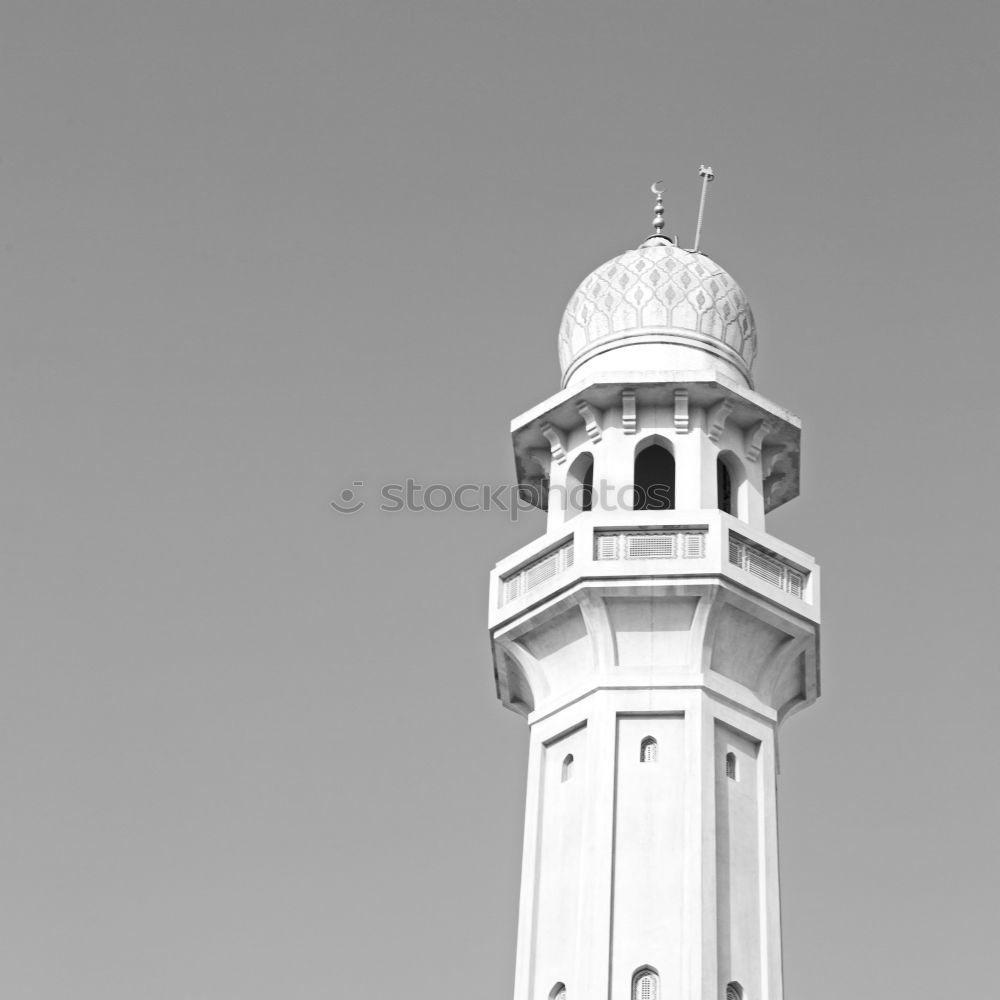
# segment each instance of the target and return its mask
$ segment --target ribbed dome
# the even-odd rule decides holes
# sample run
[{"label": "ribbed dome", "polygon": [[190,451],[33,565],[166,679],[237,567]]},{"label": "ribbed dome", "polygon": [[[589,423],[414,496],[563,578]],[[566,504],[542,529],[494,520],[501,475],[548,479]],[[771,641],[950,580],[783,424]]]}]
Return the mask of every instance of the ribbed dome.
[{"label": "ribbed dome", "polygon": [[564,386],[583,378],[628,370],[716,370],[742,378],[752,388],[751,369],[756,352],[756,329],[747,297],[731,276],[704,254],[686,251],[654,237],[640,248],[626,252],[593,271],[580,285],[564,311],[559,340],[559,353]]}]

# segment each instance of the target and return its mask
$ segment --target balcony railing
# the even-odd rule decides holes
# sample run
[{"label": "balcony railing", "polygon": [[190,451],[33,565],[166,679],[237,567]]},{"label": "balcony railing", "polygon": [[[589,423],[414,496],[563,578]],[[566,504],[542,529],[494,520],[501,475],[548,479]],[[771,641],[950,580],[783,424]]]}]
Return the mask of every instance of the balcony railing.
[{"label": "balcony railing", "polygon": [[737,531],[735,519],[720,513],[703,511],[706,521],[700,524],[678,519],[679,523],[665,523],[654,512],[642,512],[635,520],[596,524],[586,516],[565,527],[562,537],[542,539],[504,561],[494,574],[494,609],[504,615],[537,599],[548,599],[563,586],[582,580],[608,580],[632,576],[646,578],[731,576],[751,587],[774,590],[809,605],[819,614],[819,573],[809,556],[775,540],[774,548],[767,545],[766,536],[751,539]]},{"label": "balcony railing", "polygon": [[574,557],[574,548],[573,539],[571,538],[557,548],[522,567],[517,571],[503,579],[503,604],[526,594],[541,584],[573,565]]},{"label": "balcony railing", "polygon": [[759,547],[730,532],[729,539],[729,557],[731,563],[797,598],[802,599],[804,595],[807,574]]},{"label": "balcony railing", "polygon": [[594,558],[599,561],[608,560],[648,560],[705,558],[707,527],[669,528],[621,531],[598,530],[594,532]]}]

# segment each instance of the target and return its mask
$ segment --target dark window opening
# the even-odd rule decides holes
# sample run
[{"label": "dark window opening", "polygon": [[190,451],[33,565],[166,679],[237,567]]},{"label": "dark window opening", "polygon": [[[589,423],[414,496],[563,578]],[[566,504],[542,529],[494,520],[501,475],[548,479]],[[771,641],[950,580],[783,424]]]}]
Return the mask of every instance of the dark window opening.
[{"label": "dark window opening", "polygon": [[581,512],[587,512],[593,509],[594,456],[588,452],[584,452],[577,457],[570,467],[566,480],[565,509],[566,520]]},{"label": "dark window opening", "polygon": [[583,477],[581,489],[581,512],[588,512],[592,510],[593,506],[593,492],[594,470],[593,461],[588,466]]},{"label": "dark window opening", "polygon": [[636,455],[634,469],[635,500],[634,510],[659,510],[674,509],[675,464],[673,455],[665,448],[656,443],[645,448]]},{"label": "dark window opening", "polygon": [[718,509],[730,515],[734,515],[732,479],[729,469],[725,462],[721,458],[717,460],[717,487]]}]

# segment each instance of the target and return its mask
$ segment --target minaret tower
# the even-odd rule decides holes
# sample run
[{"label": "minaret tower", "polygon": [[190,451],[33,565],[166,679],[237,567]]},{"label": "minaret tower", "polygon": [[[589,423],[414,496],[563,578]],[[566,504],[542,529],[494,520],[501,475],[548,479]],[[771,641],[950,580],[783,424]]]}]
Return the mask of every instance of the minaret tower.
[{"label": "minaret tower", "polygon": [[[500,562],[491,575],[489,618],[498,696],[529,722],[530,740],[514,1000],[783,1000],[776,791],[778,727],[782,720],[818,697],[819,570],[812,557],[766,533],[765,514],[798,495],[800,421],[753,390],[756,329],[747,298],[731,276],[699,250],[684,250],[663,234],[662,187],[654,185],[657,201],[653,236],[586,276],[566,307],[558,340],[563,389],[511,424],[521,496],[547,512],[547,534]],[[703,167],[702,209],[711,170]]]}]

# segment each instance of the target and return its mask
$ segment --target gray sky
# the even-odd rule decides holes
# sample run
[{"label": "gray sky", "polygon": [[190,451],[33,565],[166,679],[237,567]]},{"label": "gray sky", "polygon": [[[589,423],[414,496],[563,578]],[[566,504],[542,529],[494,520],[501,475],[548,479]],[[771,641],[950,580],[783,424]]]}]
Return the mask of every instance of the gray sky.
[{"label": "gray sky", "polygon": [[541,514],[512,525],[501,513],[333,514],[328,502],[353,481],[507,482],[514,474],[507,421],[557,389],[556,328],[568,295],[589,270],[647,235],[653,179],[667,181],[668,232],[693,233],[701,161],[715,167],[703,245],[748,291],[759,325],[758,389],[804,419],[803,496],[768,519],[773,532],[824,563],[824,698],[783,732],[780,790],[786,986],[789,998],[980,996],[992,970],[998,878],[994,716],[1000,686],[995,648],[997,535],[986,515],[1000,486],[989,442],[995,432],[998,12],[991,2],[506,2],[5,1],[0,9],[0,273],[3,613],[0,706],[0,995],[21,1000],[308,1000],[364,994],[373,977],[413,1000],[510,997],[527,737],[522,720],[502,710],[493,693],[485,620],[489,567],[543,530]]}]

